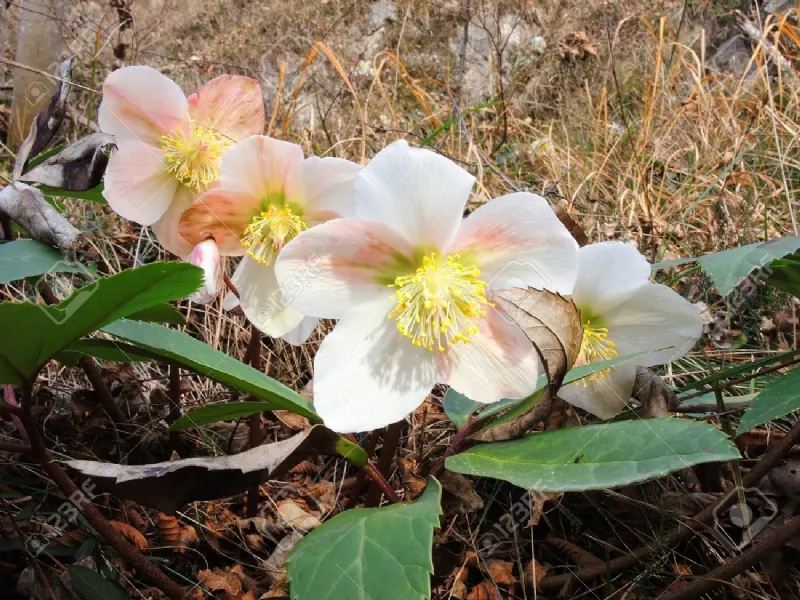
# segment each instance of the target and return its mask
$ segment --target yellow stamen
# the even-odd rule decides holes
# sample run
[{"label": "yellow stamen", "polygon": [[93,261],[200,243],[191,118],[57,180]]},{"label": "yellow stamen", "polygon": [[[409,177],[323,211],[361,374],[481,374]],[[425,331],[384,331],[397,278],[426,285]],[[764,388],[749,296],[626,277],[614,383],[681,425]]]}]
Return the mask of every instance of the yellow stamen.
[{"label": "yellow stamen", "polygon": [[427,349],[443,351],[450,344],[471,342],[470,337],[479,331],[474,321],[486,315],[485,306],[489,304],[485,296],[487,284],[479,279],[480,271],[475,265],[467,266],[459,262],[459,254],[447,256],[443,261],[434,252],[423,258],[422,266],[417,269],[415,274],[397,277],[390,287],[397,288],[396,294],[397,304],[388,317],[396,319],[398,329],[402,335],[410,338],[413,344]]},{"label": "yellow stamen", "polygon": [[[583,326],[583,335],[579,354],[576,363],[580,365],[584,365],[611,359],[619,355],[613,342],[607,339],[608,333],[608,329],[604,327],[593,326],[590,320],[587,319]],[[610,369],[607,369],[594,373],[580,380],[584,387],[588,386],[588,381],[593,381],[603,379],[607,376]]]},{"label": "yellow stamen", "polygon": [[231,143],[214,130],[189,120],[188,128],[179,125],[170,135],[161,136],[161,147],[164,152],[166,161],[166,169],[182,184],[199,192],[204,190],[207,186],[218,178],[223,153]]},{"label": "yellow stamen", "polygon": [[284,246],[301,232],[307,229],[307,224],[288,207],[280,208],[270,203],[268,210],[257,215],[246,229],[241,242],[251,256],[260,263],[266,265],[271,265]]}]

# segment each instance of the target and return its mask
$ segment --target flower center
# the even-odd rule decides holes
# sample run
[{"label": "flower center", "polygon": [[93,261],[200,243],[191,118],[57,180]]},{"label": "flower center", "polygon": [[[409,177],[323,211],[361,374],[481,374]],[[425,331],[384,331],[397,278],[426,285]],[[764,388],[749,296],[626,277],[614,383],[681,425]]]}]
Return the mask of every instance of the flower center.
[{"label": "flower center", "polygon": [[254,217],[252,221],[245,231],[241,242],[251,256],[258,262],[265,265],[271,265],[284,246],[301,232],[309,228],[307,224],[288,207],[278,208],[274,204],[270,204],[267,210]]},{"label": "flower center", "polygon": [[[600,327],[592,324],[591,320],[586,320],[583,326],[583,333],[579,355],[576,362],[580,365],[584,365],[612,359],[618,355],[614,342],[607,339],[608,333],[608,329],[604,327]],[[594,373],[585,378],[581,379],[583,386],[587,387],[587,380],[592,381],[605,378],[610,368]]]},{"label": "flower center", "polygon": [[218,178],[223,153],[231,143],[214,130],[189,120],[188,130],[183,126],[179,126],[169,135],[161,136],[161,147],[164,152],[166,161],[166,169],[182,184],[199,192]]},{"label": "flower center", "polygon": [[443,260],[434,253],[423,258],[423,262],[413,275],[398,276],[390,287],[396,288],[397,305],[388,316],[397,320],[397,327],[401,334],[411,339],[413,344],[433,351],[435,346],[441,352],[450,344],[471,342],[470,337],[478,332],[475,320],[486,315],[485,306],[489,304],[485,296],[487,283],[479,279],[480,271],[475,265],[467,266],[459,262],[459,254],[447,256]]}]

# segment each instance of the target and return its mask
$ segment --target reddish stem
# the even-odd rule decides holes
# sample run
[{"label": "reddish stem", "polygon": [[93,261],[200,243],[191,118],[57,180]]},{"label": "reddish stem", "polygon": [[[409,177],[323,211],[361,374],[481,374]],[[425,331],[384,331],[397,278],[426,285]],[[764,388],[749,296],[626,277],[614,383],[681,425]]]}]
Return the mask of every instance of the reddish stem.
[{"label": "reddish stem", "polygon": [[[263,369],[261,357],[261,332],[255,326],[251,324],[251,334],[247,350],[245,361],[250,364],[253,368],[260,371]],[[249,417],[250,432],[249,437],[250,448],[254,448],[260,445],[263,440],[263,433],[261,417],[261,413],[256,413]],[[257,515],[260,498],[260,490],[257,484],[248,491],[247,500],[246,514],[248,518],[252,518]]]},{"label": "reddish stem", "polygon": [[[386,431],[382,448],[377,463],[377,470],[384,480],[389,479],[389,472],[399,443],[403,428],[405,422],[401,421],[389,426]],[[382,493],[387,493],[384,488],[373,476],[370,472],[366,472],[368,476],[373,479],[373,484],[370,488],[365,503],[365,507],[377,507],[380,503]],[[388,493],[386,496],[391,497]]]}]

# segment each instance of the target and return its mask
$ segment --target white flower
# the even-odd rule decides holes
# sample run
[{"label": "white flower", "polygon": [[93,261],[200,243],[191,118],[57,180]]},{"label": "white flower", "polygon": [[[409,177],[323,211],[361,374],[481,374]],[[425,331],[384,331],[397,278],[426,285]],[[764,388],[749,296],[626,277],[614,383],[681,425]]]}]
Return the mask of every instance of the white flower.
[{"label": "white flower", "polygon": [[315,258],[317,274],[295,290],[291,304],[309,316],[341,319],[323,342],[315,358],[315,407],[327,426],[342,433],[372,430],[401,420],[421,404],[436,383],[446,383],[476,401],[488,403],[505,398],[523,398],[535,390],[538,373],[536,352],[528,338],[491,303],[491,289],[515,285],[549,289],[564,294],[571,293],[577,272],[577,245],[542,197],[522,192],[494,199],[462,219],[475,178],[448,159],[427,150],[415,149],[401,141],[384,148],[356,177],[354,185],[357,217],[330,221],[298,235],[281,253],[275,269],[279,284],[286,295],[288,283]]},{"label": "white flower", "polygon": [[202,287],[190,297],[190,301],[200,304],[207,304],[213,301],[219,293],[223,284],[223,279],[222,260],[217,246],[213,239],[208,239],[196,245],[191,252],[186,261],[203,269],[204,275],[204,282]]},{"label": "white flower", "polygon": [[694,306],[667,286],[649,282],[651,267],[645,258],[631,245],[618,242],[603,242],[581,248],[579,273],[572,297],[580,311],[583,325],[583,338],[577,366],[661,348],[665,349],[616,366],[562,388],[558,393],[564,400],[602,418],[611,418],[625,408],[632,393],[638,365],[649,366],[667,363],[684,355],[695,345],[702,333],[702,319]]},{"label": "white flower", "polygon": [[545,38],[541,36],[535,36],[531,39],[531,43],[534,51],[541,53],[547,48],[547,44]]}]

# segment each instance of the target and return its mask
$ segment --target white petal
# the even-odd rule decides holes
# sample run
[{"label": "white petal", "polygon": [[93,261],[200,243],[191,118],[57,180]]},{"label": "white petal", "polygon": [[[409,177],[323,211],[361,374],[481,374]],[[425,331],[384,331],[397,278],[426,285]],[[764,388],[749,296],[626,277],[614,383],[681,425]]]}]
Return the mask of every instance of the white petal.
[{"label": "white petal", "polygon": [[400,335],[393,320],[386,319],[394,300],[381,300],[355,308],[342,318],[331,333],[323,340],[315,359],[314,388],[314,406],[326,425],[333,430],[344,433],[370,431],[400,421],[422,404],[436,382],[436,371],[433,353],[411,344],[410,340]]},{"label": "white petal", "polygon": [[124,218],[142,225],[152,225],[167,211],[175,196],[178,184],[164,167],[164,154],[160,148],[136,140],[116,140],[117,149],[110,158],[104,178],[104,186],[103,195],[112,210]]},{"label": "white petal", "polygon": [[354,184],[356,176],[361,168],[358,164],[342,159],[331,157],[309,157],[290,173],[286,186],[286,196],[288,201],[298,204],[306,209],[306,220],[316,224],[335,218],[356,216]]},{"label": "white petal", "polygon": [[[627,362],[612,368],[602,378],[598,378],[592,381],[586,378],[562,387],[558,392],[558,396],[573,405],[603,419],[610,419],[622,411],[629,403],[636,377],[637,366],[631,362]],[[586,388],[582,383],[586,381]]]},{"label": "white petal", "polygon": [[477,209],[465,220],[452,247],[448,249],[448,253],[459,253],[475,262],[481,271],[481,278],[488,283],[490,289],[517,288],[532,287],[567,294],[571,293],[578,273],[578,245],[544,199],[536,195],[522,192],[500,197],[490,201]]},{"label": "white petal", "polygon": [[195,246],[186,261],[203,269],[204,284],[190,297],[191,301],[200,304],[207,304],[213,301],[218,296],[223,284],[222,260],[216,243],[212,240],[205,240]]},{"label": "white petal", "polygon": [[602,315],[620,302],[636,289],[648,282],[651,272],[651,267],[645,258],[633,245],[620,242],[602,242],[582,247],[579,253],[580,263],[578,277],[572,297],[578,307],[584,311],[596,315]]},{"label": "white petal", "polygon": [[247,192],[259,198],[266,198],[270,196],[283,194],[289,174],[299,166],[303,160],[303,149],[294,144],[260,135],[256,135],[239,142],[226,151],[223,155],[219,181],[225,189]]},{"label": "white petal", "polygon": [[518,326],[496,309],[489,309],[486,316],[476,323],[480,331],[467,343],[456,343],[437,355],[441,379],[458,392],[477,402],[490,403],[506,398],[525,398],[536,390],[538,375],[538,362],[536,353],[530,341]]},{"label": "white petal", "polygon": [[281,339],[292,345],[299,346],[304,344],[315,331],[319,322],[319,319],[314,317],[304,317],[300,324],[291,331],[281,337]]},{"label": "white petal", "polygon": [[114,71],[106,79],[103,85],[103,98],[98,111],[98,120],[101,131],[115,136],[116,140],[135,140],[159,146],[161,136],[169,133],[188,118],[188,102],[179,86],[170,79],[155,69],[144,66],[129,66]]},{"label": "white petal", "polygon": [[648,366],[667,363],[684,355],[695,345],[702,333],[702,319],[698,310],[690,303],[669,287],[659,284],[645,283],[630,294],[626,299],[619,303],[610,311],[602,315],[605,327],[609,330],[608,339],[614,342],[618,353],[622,356],[639,352],[671,346],[672,348],[651,354],[636,360],[637,364]]},{"label": "white petal", "polygon": [[360,303],[393,296],[393,290],[388,287],[395,279],[384,274],[397,268],[397,258],[411,256],[410,245],[391,229],[382,223],[357,219],[338,219],[314,227],[300,234],[281,251],[275,266],[277,276],[286,297],[293,306],[307,315],[323,318],[340,318],[354,306]]},{"label": "white petal", "polygon": [[272,337],[280,337],[291,331],[300,324],[304,315],[287,304],[286,300],[279,290],[273,267],[260,264],[246,255],[237,270],[238,279],[234,282],[239,292],[239,300],[243,311],[248,320],[262,332]]},{"label": "white petal", "polygon": [[193,245],[181,236],[179,230],[180,219],[183,212],[189,208],[196,196],[193,191],[183,186],[178,186],[172,202],[166,212],[151,227],[162,246],[168,251],[184,259],[192,252]]},{"label": "white petal", "polygon": [[405,141],[398,141],[384,148],[363,168],[356,178],[355,186],[358,214],[362,218],[384,222],[406,238],[412,245],[439,248],[446,246],[453,240],[458,230],[475,178],[449,159],[428,150],[409,147]]}]

